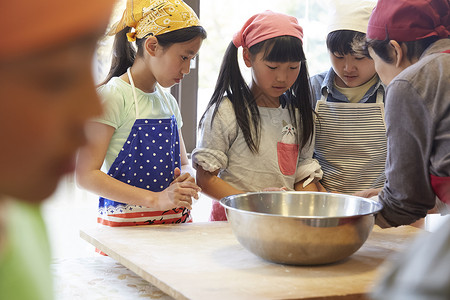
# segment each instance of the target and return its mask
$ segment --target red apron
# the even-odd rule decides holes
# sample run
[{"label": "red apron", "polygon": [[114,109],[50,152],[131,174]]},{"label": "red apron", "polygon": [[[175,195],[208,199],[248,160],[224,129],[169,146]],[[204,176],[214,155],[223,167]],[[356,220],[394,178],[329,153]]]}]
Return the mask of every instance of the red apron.
[{"label": "red apron", "polygon": [[443,202],[450,204],[450,177],[440,177],[430,174],[431,184],[434,191],[437,197]]}]

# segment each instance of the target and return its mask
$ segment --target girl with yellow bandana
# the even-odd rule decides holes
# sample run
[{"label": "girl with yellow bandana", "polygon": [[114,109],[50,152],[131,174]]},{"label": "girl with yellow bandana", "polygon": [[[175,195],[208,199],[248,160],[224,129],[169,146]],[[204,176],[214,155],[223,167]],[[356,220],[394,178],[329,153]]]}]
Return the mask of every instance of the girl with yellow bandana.
[{"label": "girl with yellow bandana", "polygon": [[[190,168],[181,132],[182,121],[175,97],[162,90],[178,83],[189,73],[191,60],[196,56],[207,33],[199,24],[199,20],[194,11],[181,0],[129,0],[121,20],[114,25],[108,34],[115,36],[112,65],[106,80],[99,88],[104,104],[104,115],[87,125],[88,145],[80,151],[77,167],[77,181],[83,187],[100,195],[98,222],[105,225],[114,226],[178,223],[191,221],[190,211],[193,198],[198,199],[199,188],[190,174]],[[101,170],[103,164],[107,173]]]}]

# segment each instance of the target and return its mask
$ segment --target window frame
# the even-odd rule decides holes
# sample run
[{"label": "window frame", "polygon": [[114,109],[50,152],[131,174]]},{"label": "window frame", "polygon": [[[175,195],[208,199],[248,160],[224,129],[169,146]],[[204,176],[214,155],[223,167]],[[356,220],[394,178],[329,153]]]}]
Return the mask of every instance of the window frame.
[{"label": "window frame", "polygon": [[[180,83],[171,87],[170,91],[177,101],[183,118],[183,126],[181,130],[188,155],[193,151],[196,145],[197,133],[197,111],[198,89],[198,83],[199,75],[198,77],[199,65],[199,55],[192,62],[190,72]],[[197,14],[200,18],[200,0],[185,0],[185,3],[189,5]]]}]

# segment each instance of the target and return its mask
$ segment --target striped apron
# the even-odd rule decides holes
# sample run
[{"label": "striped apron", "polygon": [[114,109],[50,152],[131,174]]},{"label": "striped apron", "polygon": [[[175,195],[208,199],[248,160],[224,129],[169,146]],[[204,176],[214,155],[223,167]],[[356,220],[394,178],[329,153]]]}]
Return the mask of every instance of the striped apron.
[{"label": "striped apron", "polygon": [[321,182],[327,191],[351,194],[366,189],[383,187],[385,180],[385,164],[387,148],[386,128],[384,118],[383,92],[379,90],[376,99],[376,103],[340,103],[326,101],[328,94],[324,95],[317,103],[315,110],[318,116],[316,133],[315,156],[319,162],[324,173]]},{"label": "striped apron", "polygon": [[[136,120],[126,141],[118,155],[108,171],[108,175],[127,184],[155,192],[159,192],[167,188],[173,180],[174,170],[178,166],[181,170],[179,137],[177,123],[174,115],[165,119],[140,119],[137,98],[133,80],[128,68],[128,75],[133,93],[136,111]],[[175,208],[164,211],[160,211],[147,207],[123,203],[100,197],[98,222],[104,225],[113,226],[124,226],[191,222],[190,210],[186,208]],[[167,99],[163,99],[167,104],[170,109]],[[164,98],[164,94],[157,86]]]}]

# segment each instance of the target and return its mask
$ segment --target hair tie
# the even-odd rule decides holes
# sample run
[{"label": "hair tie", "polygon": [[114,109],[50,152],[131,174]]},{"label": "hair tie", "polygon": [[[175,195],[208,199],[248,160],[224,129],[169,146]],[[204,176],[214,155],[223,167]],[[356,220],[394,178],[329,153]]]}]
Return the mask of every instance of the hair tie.
[{"label": "hair tie", "polygon": [[136,31],[131,31],[133,32],[130,32],[126,34],[127,38],[128,41],[131,42],[135,42],[136,40]]}]

